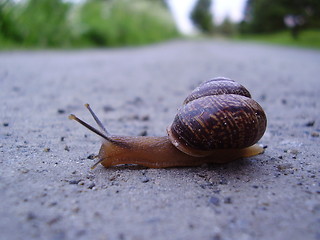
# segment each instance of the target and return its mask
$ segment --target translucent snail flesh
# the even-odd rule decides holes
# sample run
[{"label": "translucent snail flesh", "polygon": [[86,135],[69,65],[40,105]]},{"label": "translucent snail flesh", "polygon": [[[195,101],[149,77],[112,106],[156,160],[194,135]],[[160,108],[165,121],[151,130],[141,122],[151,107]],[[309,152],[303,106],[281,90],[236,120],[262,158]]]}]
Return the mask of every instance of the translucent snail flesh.
[{"label": "translucent snail flesh", "polygon": [[260,105],[252,99],[248,90],[238,83],[232,80],[220,77],[205,82],[199,85],[185,100],[183,105],[178,111],[172,124],[167,129],[168,136],[159,137],[145,136],[130,137],[128,136],[114,136],[109,134],[88,104],[85,105],[91,113],[101,130],[99,131],[75,116],[70,114],[69,118],[77,121],[94,132],[99,135],[104,139],[98,155],[99,160],[91,168],[95,167],[100,163],[106,167],[122,164],[137,164],[152,168],[160,168],[182,166],[197,166],[207,163],[226,163],[240,158],[254,156],[263,153],[263,148],[255,144],[263,135],[265,131],[267,122],[266,116]]}]

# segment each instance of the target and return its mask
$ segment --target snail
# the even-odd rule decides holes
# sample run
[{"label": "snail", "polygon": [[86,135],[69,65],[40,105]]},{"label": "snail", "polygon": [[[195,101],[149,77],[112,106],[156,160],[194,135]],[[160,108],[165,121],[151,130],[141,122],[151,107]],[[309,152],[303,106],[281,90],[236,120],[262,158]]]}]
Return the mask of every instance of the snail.
[{"label": "snail", "polygon": [[68,118],[75,120],[104,139],[97,157],[99,160],[92,166],[92,170],[100,163],[105,167],[115,166],[121,164],[136,164],[152,168],[159,168],[183,166],[197,166],[207,163],[226,163],[240,158],[254,156],[263,153],[264,149],[256,144],[265,132],[267,121],[264,111],[258,103],[252,99],[248,90],[238,83],[231,79],[219,77],[204,82],[191,92],[191,93],[185,100],[182,107],[178,111],[173,122],[167,129],[167,136],[158,137],[152,136],[115,136],[110,134],[105,128],[88,104],[85,105],[101,130],[96,129],[72,114]]}]

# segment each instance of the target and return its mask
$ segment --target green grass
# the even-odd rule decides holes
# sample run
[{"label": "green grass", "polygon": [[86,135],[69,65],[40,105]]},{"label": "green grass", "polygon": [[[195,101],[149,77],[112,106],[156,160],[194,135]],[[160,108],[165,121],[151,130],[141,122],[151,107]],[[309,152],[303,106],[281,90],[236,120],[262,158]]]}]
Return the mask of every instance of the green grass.
[{"label": "green grass", "polygon": [[260,42],[273,44],[280,45],[293,46],[309,48],[320,49],[320,30],[302,30],[299,35],[298,39],[293,39],[289,31],[285,31],[277,33],[270,34],[252,35],[245,35],[239,36],[235,39],[240,40],[242,40]]}]

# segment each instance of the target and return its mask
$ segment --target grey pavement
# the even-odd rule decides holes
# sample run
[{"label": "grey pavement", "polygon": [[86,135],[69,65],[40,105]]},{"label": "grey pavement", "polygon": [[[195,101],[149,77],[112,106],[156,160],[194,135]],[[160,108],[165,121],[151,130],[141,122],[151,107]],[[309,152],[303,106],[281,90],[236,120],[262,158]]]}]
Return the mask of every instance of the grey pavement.
[{"label": "grey pavement", "polygon": [[[320,51],[248,43],[202,40],[195,41],[181,40],[136,48],[55,51],[24,51],[0,52],[0,239],[43,239],[54,240],[77,239],[133,239],[206,239],[210,240],[241,239],[320,239],[320,108],[319,104],[320,88]],[[189,92],[201,82],[216,76],[223,76],[235,79],[248,88],[253,96],[265,110],[268,118],[268,128],[263,138],[258,142],[266,148],[264,154],[223,165],[205,165],[198,167],[151,169],[131,165],[105,168],[100,165],[94,170],[90,169],[101,143],[101,138],[67,117],[72,112],[91,124],[96,125],[83,105],[88,102],[112,134],[134,136],[138,135],[161,136],[166,134],[165,129],[172,121],[176,111]]]}]

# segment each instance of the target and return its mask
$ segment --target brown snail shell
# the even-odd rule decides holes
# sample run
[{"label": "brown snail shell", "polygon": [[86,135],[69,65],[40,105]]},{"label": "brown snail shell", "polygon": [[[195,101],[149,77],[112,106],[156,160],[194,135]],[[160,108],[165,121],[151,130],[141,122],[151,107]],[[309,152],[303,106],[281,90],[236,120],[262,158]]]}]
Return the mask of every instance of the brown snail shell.
[{"label": "brown snail shell", "polygon": [[205,156],[210,155],[211,151],[217,149],[233,149],[249,147],[257,142],[263,135],[265,131],[267,122],[265,113],[259,104],[251,98],[249,91],[241,85],[232,80],[224,78],[216,78],[203,83],[192,92],[186,99],[183,106],[179,109],[172,124],[167,129],[170,141],[180,150],[187,154],[194,156]]}]

